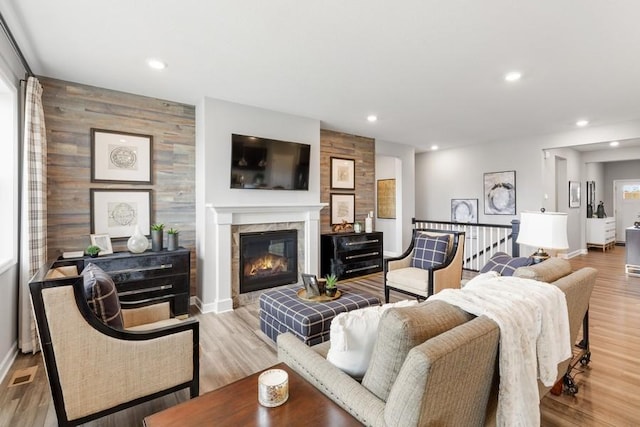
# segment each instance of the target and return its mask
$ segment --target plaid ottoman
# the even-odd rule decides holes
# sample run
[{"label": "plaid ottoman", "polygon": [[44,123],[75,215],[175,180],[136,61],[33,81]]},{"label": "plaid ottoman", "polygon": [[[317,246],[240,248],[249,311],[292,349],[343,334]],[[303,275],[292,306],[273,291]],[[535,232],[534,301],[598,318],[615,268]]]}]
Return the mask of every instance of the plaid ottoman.
[{"label": "plaid ottoman", "polygon": [[275,342],[279,334],[286,332],[291,332],[299,338],[306,344],[311,346],[329,340],[330,325],[333,318],[340,313],[370,306],[380,305],[380,299],[364,292],[340,288],[342,295],[338,299],[327,302],[311,302],[300,299],[297,295],[298,288],[286,288],[277,290],[267,291],[261,294],[259,298],[259,314],[261,330]]}]

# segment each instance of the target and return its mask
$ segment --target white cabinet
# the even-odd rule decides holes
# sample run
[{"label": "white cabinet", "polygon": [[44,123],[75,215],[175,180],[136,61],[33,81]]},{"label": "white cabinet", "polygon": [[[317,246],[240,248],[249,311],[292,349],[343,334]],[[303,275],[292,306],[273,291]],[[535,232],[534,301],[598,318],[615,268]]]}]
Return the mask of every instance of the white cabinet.
[{"label": "white cabinet", "polygon": [[592,247],[596,247],[600,248],[604,251],[608,248],[612,248],[615,244],[615,239],[616,225],[614,217],[609,217],[607,218],[587,218],[586,233],[586,244],[587,248]]}]

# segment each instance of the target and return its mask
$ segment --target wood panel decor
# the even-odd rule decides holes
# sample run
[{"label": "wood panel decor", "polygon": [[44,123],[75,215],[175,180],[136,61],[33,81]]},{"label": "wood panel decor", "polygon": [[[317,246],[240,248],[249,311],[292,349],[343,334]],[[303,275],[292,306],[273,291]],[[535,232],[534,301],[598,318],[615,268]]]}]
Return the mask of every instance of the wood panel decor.
[{"label": "wood panel decor", "polygon": [[[321,129],[320,138],[320,192],[321,202],[329,204],[331,196],[331,157],[347,159],[353,159],[354,166],[355,221],[363,222],[368,213],[375,210],[375,193],[376,189],[375,172],[375,139],[323,129]],[[330,207],[322,209],[320,217],[321,233],[332,233]]]},{"label": "wood panel decor", "polygon": [[152,184],[152,166],[153,136],[91,128],[91,182],[106,182]]},{"label": "wood panel decor", "polygon": [[384,179],[377,181],[377,217],[387,219],[396,219],[396,179]]},{"label": "wood panel decor", "polygon": [[[151,183],[117,184],[118,189],[145,189],[154,191],[151,206],[153,220],[180,230],[180,245],[191,250],[191,295],[195,294],[196,279],[195,222],[195,106],[39,76],[43,89],[43,102],[47,134],[47,173],[48,187],[47,210],[47,235],[48,257],[53,258],[65,251],[81,250],[87,247],[91,230],[90,205],[90,189],[113,189],[114,181],[91,183],[91,128],[115,130],[152,137],[151,166]],[[126,239],[113,239],[113,251],[127,251]]]}]

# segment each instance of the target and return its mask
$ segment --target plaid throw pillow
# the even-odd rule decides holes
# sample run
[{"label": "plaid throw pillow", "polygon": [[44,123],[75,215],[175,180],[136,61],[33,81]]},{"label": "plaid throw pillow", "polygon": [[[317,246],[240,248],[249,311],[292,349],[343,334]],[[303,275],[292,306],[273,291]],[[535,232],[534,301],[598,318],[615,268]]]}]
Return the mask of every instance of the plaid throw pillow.
[{"label": "plaid throw pillow", "polygon": [[496,252],[487,263],[480,271],[480,273],[485,273],[491,271],[495,271],[504,276],[512,276],[517,268],[532,265],[533,263],[533,259],[529,257],[512,257],[506,253],[502,252]]},{"label": "plaid throw pillow", "polygon": [[123,328],[120,303],[118,297],[115,285],[110,276],[99,267],[92,263],[88,263],[82,272],[84,283],[85,296],[89,305],[100,320],[107,325],[116,328]]},{"label": "plaid throw pillow", "polygon": [[443,264],[446,258],[449,239],[449,236],[431,236],[421,233],[415,238],[414,252],[411,265],[416,268],[427,269],[437,265]]}]

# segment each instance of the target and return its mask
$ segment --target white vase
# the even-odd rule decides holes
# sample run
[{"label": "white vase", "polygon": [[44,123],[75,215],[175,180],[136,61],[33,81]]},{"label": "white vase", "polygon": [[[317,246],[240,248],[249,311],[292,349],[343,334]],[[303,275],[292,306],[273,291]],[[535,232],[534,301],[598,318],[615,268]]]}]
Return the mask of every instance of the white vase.
[{"label": "white vase", "polygon": [[138,226],[136,226],[134,234],[128,239],[127,243],[127,247],[131,253],[141,253],[148,249],[149,245],[149,241],[147,237],[143,234]]}]

